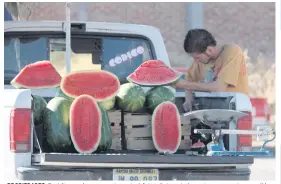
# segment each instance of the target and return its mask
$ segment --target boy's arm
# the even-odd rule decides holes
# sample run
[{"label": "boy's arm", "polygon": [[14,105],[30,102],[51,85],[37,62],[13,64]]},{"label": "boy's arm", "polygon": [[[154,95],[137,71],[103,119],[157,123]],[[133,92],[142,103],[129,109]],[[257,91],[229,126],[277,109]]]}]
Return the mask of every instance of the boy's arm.
[{"label": "boy's arm", "polygon": [[198,91],[215,92],[221,92],[225,91],[226,87],[227,87],[227,83],[224,82],[219,79],[216,80],[216,81],[208,83],[202,83],[192,82],[184,80],[180,80],[175,86],[175,87],[180,89],[184,89],[188,91]]}]

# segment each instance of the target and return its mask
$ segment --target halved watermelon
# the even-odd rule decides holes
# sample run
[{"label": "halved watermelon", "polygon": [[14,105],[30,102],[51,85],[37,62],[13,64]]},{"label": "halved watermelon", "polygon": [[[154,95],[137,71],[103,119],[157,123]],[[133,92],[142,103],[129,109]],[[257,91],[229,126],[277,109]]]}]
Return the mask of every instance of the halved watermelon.
[{"label": "halved watermelon", "polygon": [[142,64],[132,73],[127,77],[128,82],[132,82],[142,86],[159,86],[168,85],[174,83],[180,79],[180,78],[183,74],[174,70],[166,65],[162,61],[158,60],[148,60]]},{"label": "halved watermelon", "polygon": [[94,98],[88,95],[81,95],[74,100],[70,107],[70,133],[75,149],[80,153],[91,153],[97,150],[100,143],[101,138],[102,118],[102,114],[100,109],[97,103]]},{"label": "halved watermelon", "polygon": [[50,88],[59,86],[61,81],[61,77],[54,67],[53,66],[50,61],[38,61],[36,62],[25,66],[15,78],[11,81],[11,85],[12,85],[16,88],[38,89]]},{"label": "halved watermelon", "polygon": [[172,154],[176,152],[180,145],[181,139],[181,121],[179,112],[175,104],[169,101],[165,101],[158,105],[155,109],[152,116],[152,136],[153,142],[157,151],[161,153],[167,153]]},{"label": "halved watermelon", "polygon": [[100,70],[98,71],[85,71],[73,72],[65,76],[61,81],[61,90],[68,96],[75,98],[81,95],[86,94],[92,96],[97,102],[109,100],[116,96],[118,92],[120,87],[120,83],[117,76],[109,72]]}]

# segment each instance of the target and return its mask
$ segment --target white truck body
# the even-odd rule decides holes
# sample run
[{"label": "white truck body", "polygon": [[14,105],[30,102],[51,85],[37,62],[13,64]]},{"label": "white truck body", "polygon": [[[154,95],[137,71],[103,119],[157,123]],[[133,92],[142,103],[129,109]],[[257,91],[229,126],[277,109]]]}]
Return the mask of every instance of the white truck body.
[{"label": "white truck body", "polygon": [[[165,161],[158,155],[148,155],[136,154],[129,158],[127,154],[107,155],[80,155],[43,153],[33,154],[33,133],[31,137],[31,151],[26,153],[19,153],[10,151],[10,142],[8,139],[10,136],[10,116],[12,108],[22,108],[31,109],[31,93],[45,97],[53,97],[57,91],[51,89],[43,90],[16,89],[9,84],[5,84],[4,89],[4,126],[3,137],[7,138],[3,143],[5,172],[4,170],[5,180],[26,179],[73,179],[92,179],[90,180],[101,179],[110,180],[113,178],[112,173],[112,168],[119,168],[123,167],[130,168],[134,168],[136,164],[140,167],[145,168],[159,168],[160,179],[197,179],[220,180],[218,179],[248,180],[250,173],[249,167],[253,162],[253,157],[237,157],[229,158],[225,157],[201,158],[182,155],[180,159],[187,159],[182,161],[172,158],[171,161],[165,159]],[[87,26],[83,33],[97,34],[138,36],[145,37],[151,44],[154,59],[158,59],[163,61],[170,67],[169,59],[163,39],[159,30],[151,26],[127,24],[98,22],[81,22]],[[27,34],[31,33],[50,32],[64,32],[64,22],[58,21],[39,21],[13,22],[5,22],[4,31],[5,35],[11,33],[15,35],[22,33]],[[233,96],[232,100],[236,106],[236,110],[247,112],[251,112],[252,107],[249,98],[243,94],[235,93],[205,93],[197,92],[195,97],[209,97],[209,98]],[[229,149],[235,152],[237,145],[236,136],[232,134],[229,138]],[[138,160],[141,156],[145,160],[150,160],[149,163],[143,163]],[[177,97],[180,98],[184,97],[184,92],[177,92]],[[230,128],[235,129],[236,125],[231,123]],[[83,171],[74,169],[80,166]],[[213,171],[208,174],[203,170]],[[112,160],[108,164],[104,160]],[[34,129],[31,125],[31,133]],[[69,171],[62,174],[59,172]],[[166,170],[160,170],[162,168],[166,168]],[[181,172],[175,169],[181,169]],[[191,171],[186,173],[187,170]]]}]

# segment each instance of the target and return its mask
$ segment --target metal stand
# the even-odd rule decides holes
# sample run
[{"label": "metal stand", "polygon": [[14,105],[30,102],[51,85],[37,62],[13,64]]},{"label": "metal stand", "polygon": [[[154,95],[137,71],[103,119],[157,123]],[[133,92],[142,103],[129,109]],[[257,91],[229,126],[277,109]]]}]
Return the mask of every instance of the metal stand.
[{"label": "metal stand", "polygon": [[[265,149],[265,145],[275,139],[275,132],[273,129],[270,133],[270,130],[263,131],[239,130],[219,129],[196,129],[195,128],[194,133],[211,134],[212,134],[212,142],[206,147],[208,147],[208,151],[207,155],[210,156],[271,156],[273,152],[268,151]],[[247,151],[249,152],[241,151],[226,151],[224,145],[223,140],[222,138],[224,134],[240,134],[257,135],[272,134],[273,138],[269,140],[264,140],[264,144],[262,146],[259,151]]]},{"label": "metal stand", "polygon": [[[194,133],[207,134],[212,134],[212,142],[207,145],[208,151],[207,155],[210,156],[270,156],[273,154],[269,151],[265,150],[265,145],[275,139],[275,131],[270,128],[266,126],[260,127],[256,130],[237,130],[223,129],[221,128],[228,124],[236,118],[237,119],[247,115],[247,114],[237,111],[229,110],[212,109],[208,110],[202,110],[190,112],[185,114],[185,116],[189,116],[191,118],[195,118],[200,119],[202,123],[210,127],[212,129],[194,129]],[[251,151],[247,152],[243,151],[226,151],[224,146],[223,139],[223,134],[250,135],[257,135],[258,140],[262,140],[265,141],[263,145],[259,151]],[[273,135],[273,139],[268,139],[268,135]]]}]

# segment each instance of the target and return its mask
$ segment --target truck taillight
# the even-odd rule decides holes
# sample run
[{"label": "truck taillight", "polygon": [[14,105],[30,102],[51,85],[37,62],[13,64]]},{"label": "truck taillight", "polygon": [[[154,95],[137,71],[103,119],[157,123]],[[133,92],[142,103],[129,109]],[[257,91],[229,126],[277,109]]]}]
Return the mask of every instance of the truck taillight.
[{"label": "truck taillight", "polygon": [[14,108],[16,109],[12,109],[10,116],[10,150],[13,152],[30,152],[31,148],[30,146],[31,138],[31,123],[30,125],[31,119],[31,110],[29,109],[19,108],[21,109]]},{"label": "truck taillight", "polygon": [[[252,148],[252,135],[238,135],[237,138],[237,150],[244,151],[250,151]],[[245,117],[238,120],[237,127],[238,130],[252,130],[252,114],[248,112],[244,112],[248,114],[249,115]]]}]

